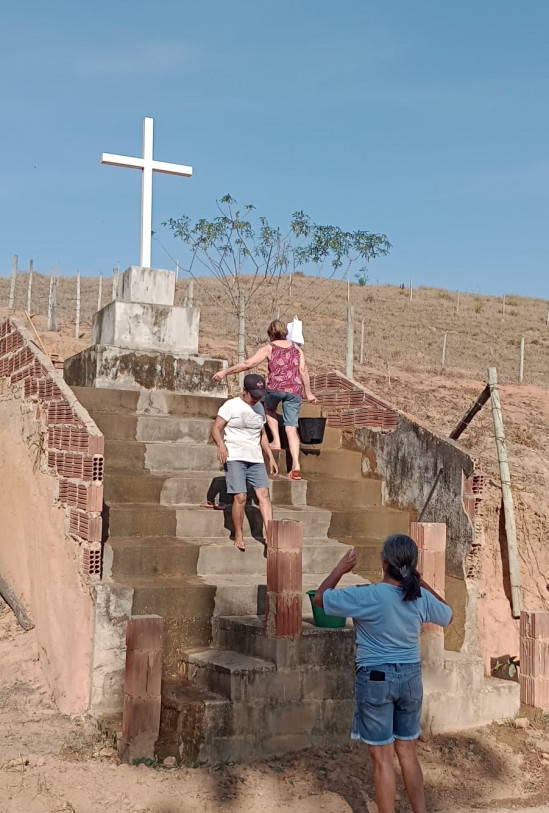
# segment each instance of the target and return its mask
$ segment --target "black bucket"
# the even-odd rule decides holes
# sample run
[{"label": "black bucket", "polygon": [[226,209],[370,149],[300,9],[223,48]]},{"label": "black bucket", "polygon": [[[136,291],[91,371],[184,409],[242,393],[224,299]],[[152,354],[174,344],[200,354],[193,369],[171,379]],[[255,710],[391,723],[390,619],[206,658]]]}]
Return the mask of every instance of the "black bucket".
[{"label": "black bucket", "polygon": [[326,422],[326,418],[318,417],[312,418],[298,418],[298,430],[301,442],[306,445],[311,445],[322,444],[324,436]]}]

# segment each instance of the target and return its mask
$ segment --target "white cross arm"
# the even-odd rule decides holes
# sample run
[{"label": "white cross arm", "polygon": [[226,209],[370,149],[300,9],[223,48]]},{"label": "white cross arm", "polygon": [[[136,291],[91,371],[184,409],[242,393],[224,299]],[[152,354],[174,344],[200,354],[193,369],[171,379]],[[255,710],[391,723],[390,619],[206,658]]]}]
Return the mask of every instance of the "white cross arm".
[{"label": "white cross arm", "polygon": [[190,177],[193,172],[193,168],[189,166],[174,164],[175,163],[164,162],[153,160],[152,163],[152,167],[153,171],[161,173],[168,174]]},{"label": "white cross arm", "polygon": [[115,154],[101,153],[101,163],[103,164],[129,168],[144,169],[145,166],[150,167],[152,171],[162,173],[188,177],[192,176],[193,168],[188,166],[154,160],[148,161],[142,158],[117,155]]},{"label": "white cross arm", "polygon": [[145,165],[145,159],[141,158],[124,156],[106,153],[101,153],[101,163],[109,165],[124,167],[143,169]]}]

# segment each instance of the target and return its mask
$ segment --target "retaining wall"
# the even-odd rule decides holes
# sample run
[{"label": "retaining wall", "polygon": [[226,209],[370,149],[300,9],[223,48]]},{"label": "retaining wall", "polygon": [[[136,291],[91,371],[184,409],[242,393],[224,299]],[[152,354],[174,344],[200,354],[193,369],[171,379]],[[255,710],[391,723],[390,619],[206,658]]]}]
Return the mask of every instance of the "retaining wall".
[{"label": "retaining wall", "polygon": [[0,324],[0,469],[2,476],[0,495],[0,572],[21,600],[35,624],[40,657],[44,673],[60,710],[66,713],[83,713],[89,708],[95,585],[101,577],[101,512],[103,500],[103,436],[30,333],[20,322],[10,317]]}]

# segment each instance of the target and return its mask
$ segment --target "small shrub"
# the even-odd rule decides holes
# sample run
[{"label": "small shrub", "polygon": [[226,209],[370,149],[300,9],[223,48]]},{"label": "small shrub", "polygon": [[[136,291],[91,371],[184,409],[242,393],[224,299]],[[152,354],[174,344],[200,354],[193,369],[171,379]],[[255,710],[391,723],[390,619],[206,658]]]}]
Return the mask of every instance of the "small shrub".
[{"label": "small shrub", "polygon": [[474,306],[474,309],[475,313],[479,314],[483,311],[484,307],[484,304],[481,298],[476,298]]}]

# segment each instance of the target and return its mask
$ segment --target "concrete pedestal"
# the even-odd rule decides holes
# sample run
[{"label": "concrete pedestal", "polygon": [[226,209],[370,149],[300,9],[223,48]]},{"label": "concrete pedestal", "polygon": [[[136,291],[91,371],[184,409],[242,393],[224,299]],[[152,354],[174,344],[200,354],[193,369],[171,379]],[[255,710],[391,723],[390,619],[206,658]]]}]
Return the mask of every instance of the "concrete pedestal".
[{"label": "concrete pedestal", "polygon": [[165,352],[184,353],[194,355],[198,353],[200,312],[198,308],[186,308],[136,302],[112,301],[93,316],[91,338],[92,345],[100,345]]},{"label": "concrete pedestal", "polygon": [[225,361],[198,355],[200,311],[196,308],[174,307],[176,276],[174,271],[133,266],[125,270],[119,280],[117,298],[94,315],[92,323],[91,346],[64,361],[64,377],[69,386],[133,390],[164,390],[176,393],[227,397],[226,384],[211,381],[213,374],[227,366]]},{"label": "concrete pedestal", "polygon": [[112,346],[95,345],[65,360],[64,367],[64,379],[71,387],[92,387],[129,390],[164,390],[185,394],[227,397],[226,384],[212,381],[213,374],[226,366],[226,362],[222,360],[203,356],[180,353],[165,353]]}]

